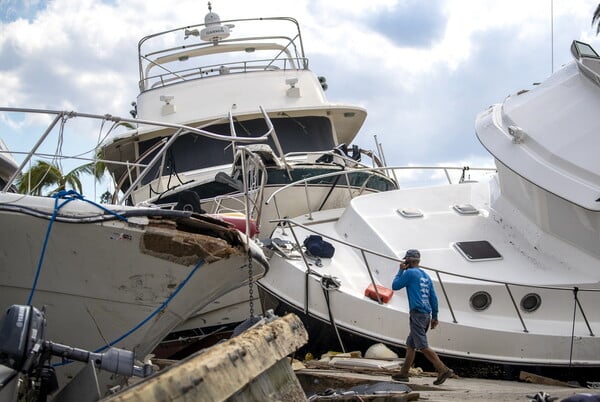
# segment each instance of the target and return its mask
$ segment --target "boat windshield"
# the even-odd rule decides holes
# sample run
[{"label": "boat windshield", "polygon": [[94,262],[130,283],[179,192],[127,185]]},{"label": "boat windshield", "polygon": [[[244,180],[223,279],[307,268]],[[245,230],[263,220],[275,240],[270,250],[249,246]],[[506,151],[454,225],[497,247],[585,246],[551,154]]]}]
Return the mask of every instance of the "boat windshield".
[{"label": "boat windshield", "polygon": [[572,48],[573,55],[577,58],[583,57],[594,58],[600,58],[600,57],[592,47],[588,44],[581,42],[577,41],[573,41]]}]

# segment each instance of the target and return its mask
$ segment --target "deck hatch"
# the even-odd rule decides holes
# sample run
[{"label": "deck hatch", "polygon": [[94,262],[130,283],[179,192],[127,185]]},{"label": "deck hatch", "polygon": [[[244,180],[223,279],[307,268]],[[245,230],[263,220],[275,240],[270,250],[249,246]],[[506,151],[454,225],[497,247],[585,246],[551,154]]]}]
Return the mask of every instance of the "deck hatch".
[{"label": "deck hatch", "polygon": [[481,261],[498,260],[503,258],[501,254],[493,247],[491,243],[485,240],[480,240],[478,241],[470,241],[458,242],[454,243],[454,247],[469,261]]},{"label": "deck hatch", "polygon": [[414,208],[403,208],[401,209],[396,209],[397,213],[406,218],[414,218],[423,217],[423,213],[418,209]]},{"label": "deck hatch", "polygon": [[453,209],[457,212],[462,215],[475,215],[479,214],[479,212],[473,205],[469,204],[455,204],[454,206],[453,204]]}]

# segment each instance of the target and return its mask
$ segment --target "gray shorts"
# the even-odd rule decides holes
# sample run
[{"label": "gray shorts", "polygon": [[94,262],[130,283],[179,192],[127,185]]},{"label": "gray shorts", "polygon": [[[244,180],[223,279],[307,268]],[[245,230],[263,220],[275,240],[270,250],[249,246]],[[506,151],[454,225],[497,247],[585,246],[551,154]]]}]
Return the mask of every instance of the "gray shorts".
[{"label": "gray shorts", "polygon": [[420,312],[416,310],[410,310],[410,332],[406,341],[406,345],[417,350],[420,350],[428,347],[428,342],[426,334],[430,324],[431,317],[429,314]]}]

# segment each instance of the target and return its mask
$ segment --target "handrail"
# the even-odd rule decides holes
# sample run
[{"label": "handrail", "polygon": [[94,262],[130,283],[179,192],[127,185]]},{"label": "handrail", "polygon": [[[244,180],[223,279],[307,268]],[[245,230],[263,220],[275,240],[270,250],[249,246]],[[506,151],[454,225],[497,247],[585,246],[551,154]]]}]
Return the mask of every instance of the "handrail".
[{"label": "handrail", "polygon": [[[93,119],[112,121],[116,123],[125,122],[134,124],[145,125],[168,128],[181,129],[185,130],[193,134],[196,134],[214,139],[228,141],[233,141],[245,143],[249,143],[267,140],[270,134],[270,130],[260,136],[256,137],[237,137],[234,139],[227,135],[213,133],[205,130],[181,124],[141,119],[116,116],[109,114],[102,115],[96,114],[84,113],[72,111],[65,111],[38,109],[24,108],[0,107],[0,112],[11,112],[32,113],[56,115],[64,116],[68,118],[81,117]],[[263,107],[259,106],[261,113],[268,118],[268,116]]]},{"label": "handrail", "polygon": [[[600,289],[594,289],[574,287],[566,287],[530,284],[514,282],[510,282],[459,274],[425,266],[419,267],[435,273],[441,286],[445,298],[449,308],[454,322],[457,323],[448,294],[443,284],[440,274],[447,275],[453,277],[483,282],[493,284],[503,285],[506,289],[512,301],[525,332],[529,332],[515,302],[509,287],[523,287],[533,289],[564,291],[573,292],[575,295],[575,309],[579,308],[582,314],[590,336],[595,336],[586,315],[580,300],[577,296],[577,292],[600,292]],[[368,273],[373,279],[370,267],[367,262],[366,254],[372,255],[400,263],[405,261],[395,256],[390,256],[326,234],[317,231],[292,219],[286,218],[271,221],[283,227],[287,226],[293,234],[297,247],[301,250],[301,246],[293,229],[293,225],[299,227],[307,231],[321,236],[337,243],[342,244],[356,250],[360,251],[364,261]],[[308,276],[310,269],[308,263],[304,257]],[[376,282],[372,279],[373,286],[376,288]]]},{"label": "handrail", "polygon": [[[362,173],[378,173],[385,177],[390,177],[384,174],[391,170],[393,173],[397,170],[442,170],[445,172],[449,182],[451,184],[450,178],[447,172],[449,170],[464,170],[487,171],[492,172],[497,170],[495,168],[475,167],[471,168],[467,167],[447,166],[406,166],[386,167],[362,167],[345,169],[337,172],[332,172],[319,175],[313,176],[290,183],[275,190],[265,202],[266,206],[281,193],[293,187],[304,185],[305,190],[308,194],[308,183],[325,178],[333,177],[345,175],[347,184],[350,194],[351,199],[352,194],[348,177],[349,174]],[[312,211],[309,200],[308,195],[306,193],[307,205],[307,213],[312,217]],[[372,174],[367,176],[367,180],[371,179]],[[280,219],[281,217],[278,213]]]},{"label": "handrail", "polygon": [[[259,60],[248,60],[194,67],[180,70],[172,71],[161,65],[160,67],[168,71],[162,74],[158,74],[144,78],[140,85],[151,89],[169,85],[173,82],[185,81],[191,79],[203,79],[207,77],[217,76],[222,74],[221,67],[227,67],[228,74],[233,74],[246,73],[250,71],[275,71],[298,70],[296,67],[287,67],[288,59],[279,60],[284,64],[282,69],[270,59],[263,59]],[[292,58],[289,60],[296,60],[299,65],[301,60],[306,65],[306,58]],[[269,63],[267,64],[260,64],[258,63]]]},{"label": "handrail", "polygon": [[[129,123],[176,129],[177,131],[160,149],[150,163],[144,165],[127,163],[127,166],[135,166],[144,168],[123,196],[118,202],[123,203],[145,176],[149,173],[151,169],[162,155],[168,150],[170,145],[175,141],[178,136],[185,132],[218,140],[229,141],[235,143],[248,143],[263,142],[273,137],[277,145],[275,129],[267,113],[262,106],[258,107],[266,122],[267,131],[259,136],[255,137],[239,137],[213,133],[202,129],[180,124],[154,121],[142,119],[121,117],[108,114],[103,115],[70,111],[66,111],[26,108],[0,107],[0,112],[33,113],[51,115],[55,115],[54,119],[49,125],[33,147],[26,155],[23,161],[17,169],[11,176],[3,188],[2,192],[8,191],[15,180],[22,171],[31,158],[35,155],[37,150],[50,134],[61,119],[65,121],[76,117],[80,117],[105,121],[111,121],[114,123],[124,122]],[[104,163],[114,163],[109,160]],[[232,119],[231,112],[228,117]]]},{"label": "handrail", "polygon": [[[224,25],[231,23],[239,24],[249,26],[253,24],[262,24],[273,21],[284,21],[292,23],[295,28],[291,33],[296,35],[293,40],[287,36],[282,36],[264,35],[257,37],[250,36],[226,39],[219,41],[219,43],[238,43],[251,40],[275,38],[291,41],[296,58],[301,59],[305,58],[303,43],[299,25],[296,19],[289,17],[262,17],[260,18],[249,18],[241,19],[221,20],[219,24]],[[138,43],[138,64],[140,79],[140,84],[146,80],[142,58],[142,47],[145,47],[146,41],[166,35],[184,34],[186,30],[190,30],[194,28],[201,28],[207,26],[201,22],[200,24],[190,25],[172,29],[148,35],[141,39]],[[146,54],[146,56],[174,51],[180,49],[214,45],[210,42],[203,42],[198,44],[191,43],[187,43],[168,49],[164,49]],[[279,27],[279,25],[271,25],[274,27]],[[241,30],[237,26],[235,30]],[[145,88],[139,88],[143,91]],[[289,43],[286,47],[290,47]]]}]

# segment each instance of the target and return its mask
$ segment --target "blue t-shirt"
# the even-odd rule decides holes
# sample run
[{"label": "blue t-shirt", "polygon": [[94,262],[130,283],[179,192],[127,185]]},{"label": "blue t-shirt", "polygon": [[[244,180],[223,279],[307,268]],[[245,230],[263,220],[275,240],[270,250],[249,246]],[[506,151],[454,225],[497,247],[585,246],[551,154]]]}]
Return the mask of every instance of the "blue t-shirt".
[{"label": "blue t-shirt", "polygon": [[394,279],[392,286],[392,290],[400,290],[406,286],[409,303],[409,309],[419,311],[423,313],[432,314],[432,319],[437,319],[438,313],[438,302],[435,290],[433,286],[432,281],[428,274],[420,268],[414,267],[404,270],[400,270]]}]

